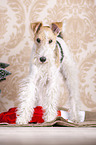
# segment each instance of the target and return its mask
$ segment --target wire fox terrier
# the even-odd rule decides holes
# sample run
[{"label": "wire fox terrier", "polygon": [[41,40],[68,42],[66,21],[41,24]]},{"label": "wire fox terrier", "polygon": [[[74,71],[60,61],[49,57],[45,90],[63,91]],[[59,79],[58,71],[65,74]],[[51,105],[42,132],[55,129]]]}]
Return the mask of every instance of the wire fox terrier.
[{"label": "wire fox terrier", "polygon": [[55,119],[56,117],[59,97],[62,96],[63,98],[64,94],[64,78],[66,78],[66,82],[68,87],[69,92],[70,108],[70,119],[76,122],[78,122],[80,118],[79,119],[78,106],[79,91],[78,82],[78,70],[76,65],[64,41],[60,36],[59,34],[61,33],[63,24],[64,23],[60,22],[52,23],[50,27],[48,26],[43,26],[43,24],[39,22],[37,23],[33,23],[32,22],[31,27],[34,33],[34,45],[32,50],[31,65],[31,70],[29,75],[23,80],[21,85],[20,88],[19,98],[20,102],[17,113],[18,114],[16,122],[18,124],[26,124],[31,120],[33,112],[33,108],[37,106],[42,106],[45,110],[44,118],[45,122],[49,122]]}]

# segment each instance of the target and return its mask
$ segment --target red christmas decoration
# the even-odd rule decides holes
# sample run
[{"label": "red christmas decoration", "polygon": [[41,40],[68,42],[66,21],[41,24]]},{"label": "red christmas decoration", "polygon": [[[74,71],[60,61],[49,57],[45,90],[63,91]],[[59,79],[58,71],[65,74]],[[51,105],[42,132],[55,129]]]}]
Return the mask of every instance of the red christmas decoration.
[{"label": "red christmas decoration", "polygon": [[[17,113],[16,115],[17,109],[17,107],[13,107],[15,108],[11,108],[6,112],[2,112],[0,115],[0,123],[7,123],[12,124],[16,124],[16,119]],[[36,106],[38,107],[34,108],[34,111],[32,119],[28,122],[31,123],[43,123],[44,121],[43,117],[44,113],[44,111],[42,107],[43,106]],[[61,112],[59,110],[57,113],[57,116],[61,116]]]}]

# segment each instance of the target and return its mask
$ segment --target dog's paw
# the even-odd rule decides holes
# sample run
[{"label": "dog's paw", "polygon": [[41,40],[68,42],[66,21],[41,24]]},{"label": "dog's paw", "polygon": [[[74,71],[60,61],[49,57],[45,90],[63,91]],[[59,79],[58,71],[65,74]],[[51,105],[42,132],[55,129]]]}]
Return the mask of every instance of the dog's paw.
[{"label": "dog's paw", "polygon": [[70,120],[75,123],[79,123],[81,121],[79,119],[75,118],[71,118]]},{"label": "dog's paw", "polygon": [[20,125],[24,124],[28,124],[28,121],[22,117],[20,116],[18,116],[16,120],[16,124]]},{"label": "dog's paw", "polygon": [[51,122],[56,118],[45,118],[44,121],[47,122]]},{"label": "dog's paw", "polygon": [[69,112],[69,120],[70,120],[75,123],[84,122],[85,116],[85,112],[83,111],[78,111],[78,113],[76,114],[70,114]]},{"label": "dog's paw", "polygon": [[67,119],[75,123],[79,123],[80,122],[80,118],[76,116],[74,116],[70,115],[72,116]]},{"label": "dog's paw", "polygon": [[45,122],[49,122],[53,121],[56,117],[56,114],[52,115],[50,114],[48,114],[44,116],[44,120]]}]

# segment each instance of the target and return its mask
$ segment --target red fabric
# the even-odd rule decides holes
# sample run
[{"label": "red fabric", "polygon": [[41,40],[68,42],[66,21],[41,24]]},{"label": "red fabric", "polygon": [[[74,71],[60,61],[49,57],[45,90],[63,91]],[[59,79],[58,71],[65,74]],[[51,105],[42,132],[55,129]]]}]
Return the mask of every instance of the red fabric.
[{"label": "red fabric", "polygon": [[57,112],[57,116],[61,116],[61,111],[59,109]]},{"label": "red fabric", "polygon": [[39,123],[43,123],[44,121],[43,117],[44,111],[42,107],[40,106],[36,106],[38,107],[34,108],[34,111],[33,116],[30,122],[28,123],[33,123],[34,122]]},{"label": "red fabric", "polygon": [[[2,112],[0,115],[0,123],[7,123],[12,124],[16,124],[16,118],[17,114],[16,116],[17,108],[18,107],[13,107],[15,108],[11,108],[6,112]],[[43,117],[44,111],[42,107],[40,106],[36,106],[38,107],[34,108],[34,111],[33,116],[29,123],[34,123],[32,122],[39,123],[43,123],[44,121]],[[59,110],[57,113],[57,116],[61,116],[61,114]]]},{"label": "red fabric", "polygon": [[7,111],[9,112],[4,112],[0,114],[0,123],[4,123],[15,124],[16,120],[16,114],[17,108],[15,107],[16,108],[12,108]]}]

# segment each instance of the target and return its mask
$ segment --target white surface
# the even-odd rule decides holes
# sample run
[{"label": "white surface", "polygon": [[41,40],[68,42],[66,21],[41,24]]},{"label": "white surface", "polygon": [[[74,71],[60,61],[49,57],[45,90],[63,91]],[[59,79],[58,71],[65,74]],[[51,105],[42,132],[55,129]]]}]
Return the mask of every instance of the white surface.
[{"label": "white surface", "polygon": [[64,145],[62,144],[69,145],[96,145],[96,128],[82,128],[58,127],[1,127],[0,130],[0,145],[50,145],[48,144],[55,145]]},{"label": "white surface", "polygon": [[[64,119],[68,119],[69,122],[72,122],[69,117],[69,112],[68,111],[60,110],[61,111],[61,115]],[[85,116],[85,111],[79,111],[80,118],[80,122],[84,122]]]}]

